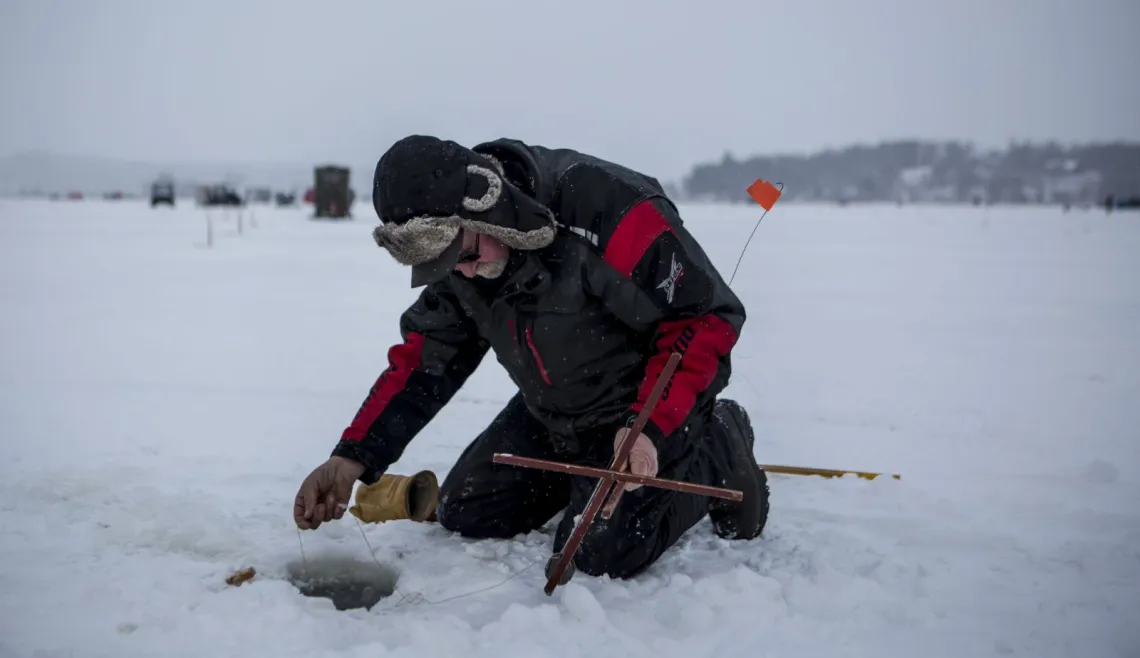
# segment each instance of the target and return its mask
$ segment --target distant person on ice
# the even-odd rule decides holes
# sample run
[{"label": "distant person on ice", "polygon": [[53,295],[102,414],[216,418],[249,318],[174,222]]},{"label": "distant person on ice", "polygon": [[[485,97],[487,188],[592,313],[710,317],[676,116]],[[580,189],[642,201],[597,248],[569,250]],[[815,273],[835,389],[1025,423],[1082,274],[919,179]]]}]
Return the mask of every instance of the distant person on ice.
[{"label": "distant person on ice", "polygon": [[717,396],[730,379],[730,354],[745,320],[745,309],[689,232],[656,179],[573,150],[550,149],[503,138],[470,149],[431,137],[414,135],[395,143],[377,162],[372,201],[381,223],[374,231],[375,241],[411,271],[411,286],[425,289],[399,320],[403,341],[389,350],[390,367],[381,375],[329,458],[305,479],[295,500],[295,521],[304,530],[343,516],[356,480],[372,485],[461,387],[490,349],[518,387],[518,392],[460,456],[441,485],[437,517],[442,527],[473,538],[507,538],[536,529],[566,509],[554,539],[554,554],[564,545],[598,480],[492,463],[495,452],[608,468],[616,444],[636,416],[672,351],[683,352],[682,361],[628,458],[632,473],[742,490],[745,498],[739,503],[630,484],[610,521],[596,521],[575,556],[574,569],[594,576],[631,577],[648,566],[707,514],[720,538],[751,539],[761,534],[768,514],[768,484],[753,455],[754,431],[742,406]]}]

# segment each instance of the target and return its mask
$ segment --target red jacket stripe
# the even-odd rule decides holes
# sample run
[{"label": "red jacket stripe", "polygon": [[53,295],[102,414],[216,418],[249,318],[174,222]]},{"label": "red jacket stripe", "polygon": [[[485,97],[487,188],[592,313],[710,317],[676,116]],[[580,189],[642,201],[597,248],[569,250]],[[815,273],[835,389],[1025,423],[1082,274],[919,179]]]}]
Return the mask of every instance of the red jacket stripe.
[{"label": "red jacket stripe", "polygon": [[634,206],[624,215],[606,245],[603,258],[609,264],[625,276],[630,277],[635,268],[658,237],[671,230],[668,221],[650,201],[646,200]]},{"label": "red jacket stripe", "polygon": [[661,323],[656,353],[648,362],[644,381],[639,391],[638,400],[630,409],[639,414],[672,352],[682,352],[682,359],[653,412],[650,419],[665,436],[673,434],[691,413],[699,394],[710,386],[716,375],[722,358],[727,355],[738,338],[731,324],[717,316],[708,315],[696,318]]},{"label": "red jacket stripe", "polygon": [[390,367],[376,381],[369,394],[350,426],[345,429],[342,435],[342,440],[359,441],[363,439],[371,426],[385,409],[393,397],[404,389],[410,376],[421,364],[425,337],[417,333],[409,333],[404,343],[392,347],[388,353]]}]

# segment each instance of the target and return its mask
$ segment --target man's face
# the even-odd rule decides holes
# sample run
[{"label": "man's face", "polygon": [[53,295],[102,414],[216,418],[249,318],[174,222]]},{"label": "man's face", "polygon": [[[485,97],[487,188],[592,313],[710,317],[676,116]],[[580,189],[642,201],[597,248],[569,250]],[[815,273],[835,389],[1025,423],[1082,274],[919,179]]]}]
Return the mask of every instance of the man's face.
[{"label": "man's face", "polygon": [[504,272],[509,254],[509,248],[500,241],[490,236],[464,230],[463,248],[455,270],[468,278],[478,276],[489,279],[497,278]]}]

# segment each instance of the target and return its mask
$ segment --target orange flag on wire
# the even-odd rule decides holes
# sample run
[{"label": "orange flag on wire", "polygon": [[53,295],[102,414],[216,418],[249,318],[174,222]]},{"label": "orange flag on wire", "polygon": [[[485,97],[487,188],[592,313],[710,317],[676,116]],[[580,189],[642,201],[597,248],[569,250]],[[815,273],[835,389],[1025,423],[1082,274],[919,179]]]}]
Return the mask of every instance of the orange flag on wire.
[{"label": "orange flag on wire", "polygon": [[761,206],[767,211],[770,211],[781,195],[781,191],[776,187],[770,183],[762,179],[757,179],[754,183],[747,188],[748,194]]}]

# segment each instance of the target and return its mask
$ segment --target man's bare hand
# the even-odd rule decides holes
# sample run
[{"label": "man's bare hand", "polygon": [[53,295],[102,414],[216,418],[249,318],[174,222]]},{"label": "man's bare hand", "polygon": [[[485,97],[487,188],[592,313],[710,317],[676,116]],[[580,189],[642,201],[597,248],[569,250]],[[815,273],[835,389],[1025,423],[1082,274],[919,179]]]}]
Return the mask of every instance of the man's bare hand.
[{"label": "man's bare hand", "polygon": [[[644,434],[639,434],[629,454],[626,470],[636,475],[652,477],[656,477],[658,470],[658,456],[657,451],[649,437]],[[629,432],[629,428],[622,428],[617,431],[614,441],[615,452],[621,442]],[[632,491],[641,488],[642,484],[630,483],[624,483],[624,491]]]},{"label": "man's bare hand", "polygon": [[316,529],[324,522],[342,518],[348,506],[354,484],[366,468],[360,463],[341,457],[335,456],[330,458],[311,472],[302,483],[295,499],[294,508],[294,520],[300,529]]}]

